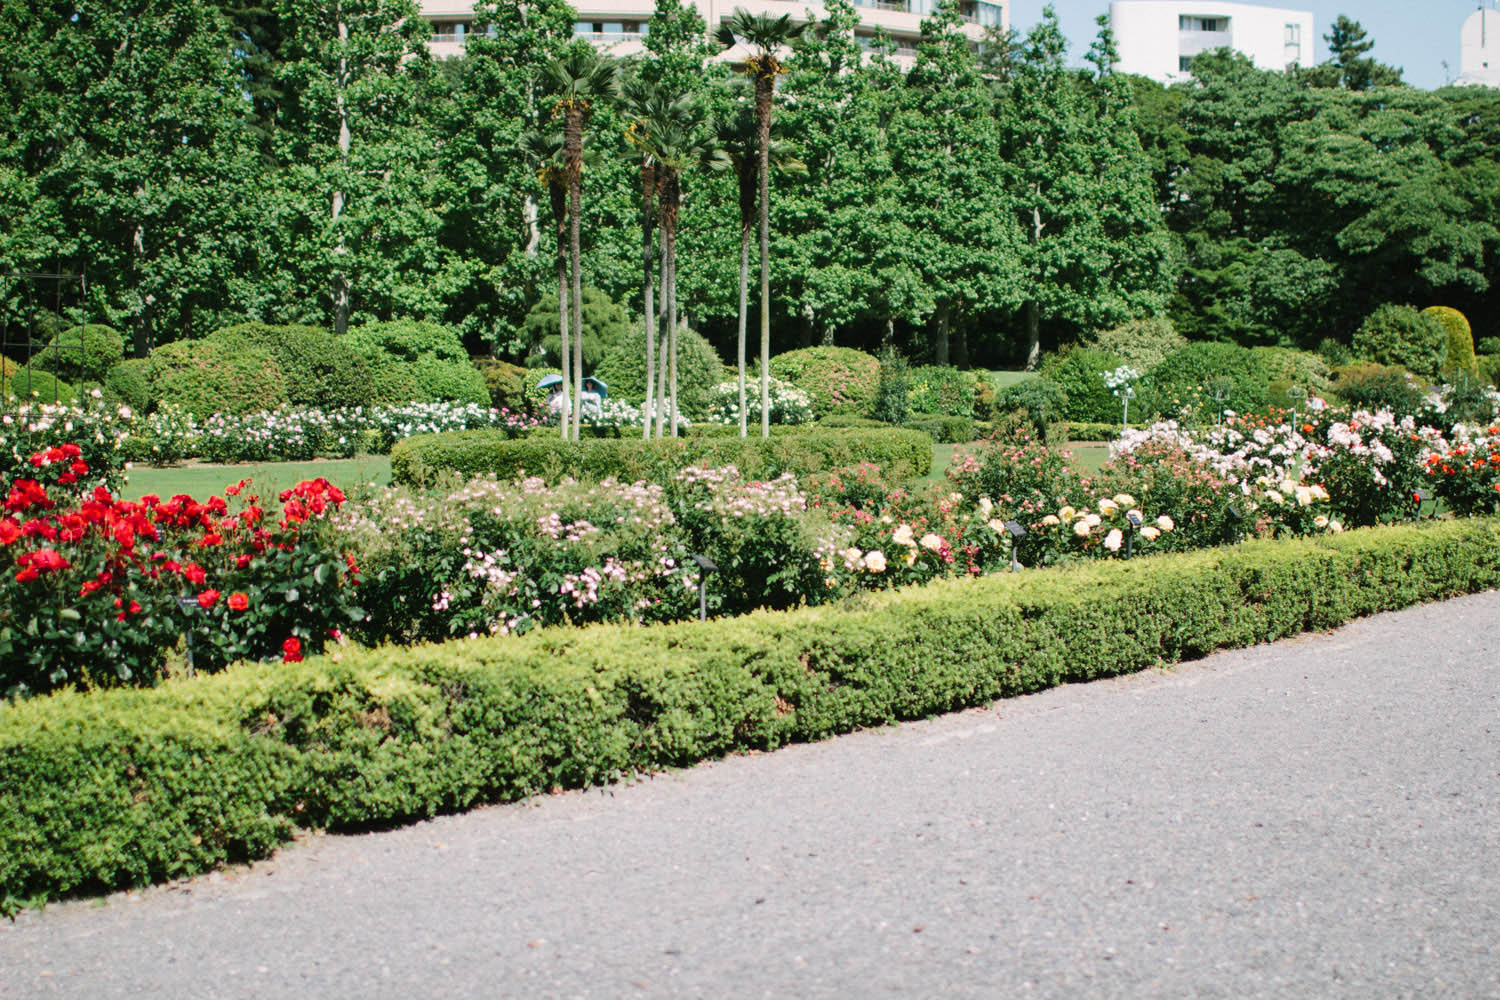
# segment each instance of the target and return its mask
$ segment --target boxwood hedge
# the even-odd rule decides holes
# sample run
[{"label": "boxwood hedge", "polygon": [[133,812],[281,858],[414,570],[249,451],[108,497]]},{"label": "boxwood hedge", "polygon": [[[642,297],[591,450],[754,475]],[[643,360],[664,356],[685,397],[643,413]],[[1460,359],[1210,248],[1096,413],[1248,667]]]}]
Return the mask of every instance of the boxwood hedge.
[{"label": "boxwood hedge", "polygon": [[647,441],[635,438],[564,441],[555,436],[537,435],[511,440],[502,431],[482,430],[416,436],[397,443],[391,453],[393,482],[424,485],[449,470],[466,475],[493,473],[503,479],[535,475],[554,483],[566,477],[596,482],[611,477],[624,481],[657,480],[689,465],[736,465],[747,478],[769,478],[788,471],[800,475],[866,462],[878,464],[894,482],[927,475],[932,464],[932,438],[919,431],[891,429],[812,429],[775,434],[769,438],[702,435]]},{"label": "boxwood hedge", "polygon": [[356,829],[518,798],[543,790],[606,782],[622,775],[942,712],[1062,683],[1120,674],[1340,624],[1356,617],[1500,585],[1500,520],[1482,519],[1375,528],[1312,541],[1258,541],[1223,549],[960,581],[865,596],[851,604],[699,623],[562,629],[409,648],[348,649],[293,665],[242,665],[212,677],[168,682],[155,689],[60,694],[0,707],[0,898],[9,907],[58,895],[143,884],[267,854],[297,826]]}]

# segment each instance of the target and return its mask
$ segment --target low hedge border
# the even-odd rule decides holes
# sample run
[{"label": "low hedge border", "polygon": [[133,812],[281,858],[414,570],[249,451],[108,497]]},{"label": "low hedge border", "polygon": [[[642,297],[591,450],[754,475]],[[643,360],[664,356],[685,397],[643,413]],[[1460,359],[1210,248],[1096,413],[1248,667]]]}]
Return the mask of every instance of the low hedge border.
[{"label": "low hedge border", "polygon": [[1355,617],[1500,586],[1500,520],[1489,518],[1369,529],[1314,541],[1256,541],[1216,550],[960,581],[864,596],[847,605],[655,627],[604,626],[404,648],[348,649],[298,664],[238,667],[212,677],[168,682],[155,689],[60,694],[0,707],[0,897],[8,908],[69,893],[94,892],[183,876],[268,853],[297,826],[352,830],[524,797],[539,791],[606,782],[627,774],[939,713],[1057,684],[1120,674],[1341,624]]},{"label": "low hedge border", "polygon": [[508,438],[504,433],[485,429],[416,436],[397,443],[391,451],[392,479],[398,484],[427,485],[447,471],[469,476],[492,473],[505,480],[534,474],[553,484],[568,476],[581,481],[600,481],[611,477],[628,482],[643,480],[657,481],[689,465],[720,466],[734,464],[746,478],[772,478],[788,471],[800,476],[866,462],[878,464],[895,483],[927,475],[932,467],[933,438],[919,431],[892,429],[812,429],[774,434],[770,437],[691,436],[647,441],[638,439],[564,441],[556,437]]}]

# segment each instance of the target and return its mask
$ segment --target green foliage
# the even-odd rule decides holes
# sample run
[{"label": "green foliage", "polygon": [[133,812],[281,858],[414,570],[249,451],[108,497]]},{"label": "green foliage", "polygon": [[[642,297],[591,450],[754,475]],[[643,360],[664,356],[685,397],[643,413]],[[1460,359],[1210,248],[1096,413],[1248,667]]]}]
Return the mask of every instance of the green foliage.
[{"label": "green foliage", "polygon": [[287,401],[284,375],[268,350],[217,341],[178,341],[158,348],[148,356],[147,374],[153,405],[170,403],[201,419],[216,413],[239,414],[275,408]]},{"label": "green foliage", "polygon": [[1280,347],[1257,347],[1252,349],[1253,355],[1259,359],[1272,383],[1280,382],[1287,386],[1298,386],[1310,396],[1325,397],[1331,389],[1331,370],[1328,362],[1315,353]]},{"label": "green foliage", "polygon": [[638,480],[662,482],[689,465],[716,467],[734,464],[747,478],[770,479],[787,472],[803,475],[866,461],[881,467],[894,482],[926,475],[932,464],[932,438],[918,431],[887,429],[810,429],[763,438],[696,436],[645,441],[638,439],[564,441],[547,435],[509,441],[502,432],[478,431],[412,437],[394,445],[391,455],[393,482],[422,485],[449,471],[468,476],[493,473],[503,480],[537,475],[552,483],[567,477],[596,482],[612,477],[628,483]]},{"label": "green foliage", "polygon": [[1500,355],[1500,337],[1487,337],[1479,339],[1477,343],[1476,348],[1479,355]]},{"label": "green foliage", "polygon": [[834,414],[821,418],[816,422],[819,427],[835,429],[864,428],[879,428],[893,426],[889,423],[876,418],[860,417]]},{"label": "green foliage", "polygon": [[832,347],[815,347],[796,350],[775,356],[771,361],[771,374],[792,384],[808,394],[813,403],[814,413],[819,417],[831,414],[863,416],[869,414],[874,402],[880,379],[880,361],[873,356],[850,348]]},{"label": "green foliage", "polygon": [[526,394],[528,369],[505,361],[487,358],[475,360],[474,364],[484,377],[492,407],[521,413],[533,412],[533,407]]},{"label": "green foliage", "polygon": [[371,367],[365,356],[356,351],[349,338],[337,338],[320,328],[305,326],[280,326],[251,322],[222,328],[209,336],[208,340],[222,343],[232,349],[245,346],[269,352],[280,368],[285,380],[287,400],[294,405],[330,409],[368,405],[370,400]]},{"label": "green foliage", "polygon": [[[591,374],[607,356],[629,338],[633,322],[625,309],[600,290],[585,285],[583,289],[582,313],[585,374]],[[520,334],[527,345],[526,364],[530,367],[557,367],[560,363],[559,303],[555,291],[541,296],[525,317]]]},{"label": "green foliage", "polygon": [[926,433],[939,443],[965,443],[973,440],[975,435],[975,420],[969,416],[937,415],[923,415],[910,418],[903,426]]},{"label": "green foliage", "polygon": [[1121,402],[1105,384],[1103,375],[1116,369],[1123,362],[1115,356],[1102,354],[1088,348],[1075,348],[1050,358],[1042,370],[1042,378],[1064,395],[1063,412],[1066,419],[1093,422],[1105,422],[1118,417],[1121,411]]},{"label": "green foliage", "polygon": [[1221,404],[1213,397],[1216,389],[1225,392],[1222,408],[1239,413],[1255,412],[1265,407],[1268,401],[1268,384],[1270,380],[1264,358],[1248,348],[1226,343],[1199,342],[1171,355],[1147,375],[1150,388],[1148,404],[1154,412],[1175,417],[1185,410],[1200,419],[1214,419]]},{"label": "green foliage", "polygon": [[[713,387],[721,381],[723,364],[716,350],[703,336],[688,328],[681,328],[678,334],[679,409],[691,419],[698,419],[705,413],[713,397]],[[638,406],[644,402],[646,385],[645,337],[643,328],[632,328],[595,370],[594,374],[608,385],[611,398],[623,399]],[[758,391],[758,379],[754,387],[747,386],[747,391]]]},{"label": "green foliage", "polygon": [[1435,320],[1442,326],[1446,334],[1446,350],[1441,373],[1446,377],[1459,373],[1477,376],[1478,372],[1475,360],[1475,346],[1470,325],[1466,317],[1458,310],[1444,306],[1432,306],[1423,310],[1422,314]]},{"label": "green foliage", "polygon": [[908,402],[911,412],[918,415],[934,415],[973,418],[976,383],[974,375],[949,366],[921,366],[910,370]]},{"label": "green foliage", "polygon": [[438,324],[410,321],[368,324],[351,330],[344,339],[369,364],[373,385],[371,403],[435,402],[440,401],[470,402],[488,405],[489,395],[484,378],[470,362],[461,340],[453,330]]},{"label": "green foliage", "polygon": [[857,605],[759,613],[739,619],[657,627],[597,626],[582,640],[571,630],[418,647],[350,650],[296,664],[239,667],[208,678],[170,682],[152,690],[61,694],[0,707],[0,897],[8,910],[31,900],[145,884],[267,855],[298,826],[354,829],[415,819],[648,770],[928,715],[1060,684],[1117,675],[1338,625],[1361,616],[1500,586],[1500,533],[1491,519],[1391,527],[1314,540],[1254,541],[1229,549],[950,582],[863,597]]},{"label": "green foliage", "polygon": [[1487,354],[1479,356],[1476,360],[1476,365],[1479,371],[1479,378],[1482,382],[1491,386],[1500,386],[1500,354]]},{"label": "green foliage", "polygon": [[1354,360],[1353,354],[1348,345],[1333,338],[1324,338],[1319,342],[1316,352],[1330,368],[1347,364]]},{"label": "green foliage", "polygon": [[0,398],[12,397],[22,399],[33,399],[42,403],[64,403],[73,401],[78,394],[73,387],[50,373],[36,368],[30,368],[6,361],[0,369]]},{"label": "green foliage", "polygon": [[995,396],[994,411],[998,414],[1022,414],[1034,435],[1040,438],[1045,438],[1051,425],[1065,419],[1067,404],[1067,393],[1056,381],[1038,378],[1020,381],[1002,388]]},{"label": "green foliage", "polygon": [[875,399],[871,408],[871,417],[886,424],[899,425],[905,422],[910,411],[910,367],[905,359],[892,353],[880,359],[880,372]]},{"label": "green foliage", "polygon": [[111,367],[103,379],[103,390],[107,400],[129,406],[136,414],[145,414],[150,408],[152,401],[150,377],[150,361],[146,358],[132,358],[123,360]]},{"label": "green foliage", "polygon": [[1402,367],[1416,374],[1430,378],[1437,376],[1442,366],[1448,339],[1447,330],[1440,321],[1409,306],[1388,303],[1377,307],[1363,322],[1353,337],[1352,350],[1357,359],[1373,361],[1383,365]]},{"label": "green foliage", "polygon": [[1144,373],[1155,367],[1170,354],[1189,345],[1187,339],[1179,334],[1169,318],[1162,316],[1135,319],[1108,329],[1097,331],[1083,339],[1083,345],[1099,353],[1120,359],[1120,362]]},{"label": "green foliage", "polygon": [[108,326],[90,324],[71,328],[58,333],[51,338],[44,349],[31,359],[34,366],[71,382],[102,382],[110,368],[124,358],[124,343],[119,333]]},{"label": "green foliage", "polygon": [[1389,409],[1399,417],[1413,415],[1421,410],[1428,385],[1417,380],[1403,367],[1382,365],[1371,362],[1355,362],[1332,369],[1333,389],[1338,397],[1351,407],[1370,410]]}]

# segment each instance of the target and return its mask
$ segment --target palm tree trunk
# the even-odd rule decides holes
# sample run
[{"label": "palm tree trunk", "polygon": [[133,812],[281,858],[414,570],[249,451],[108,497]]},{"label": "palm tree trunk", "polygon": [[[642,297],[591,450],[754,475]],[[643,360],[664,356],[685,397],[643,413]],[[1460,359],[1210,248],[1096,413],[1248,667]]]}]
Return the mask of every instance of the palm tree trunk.
[{"label": "palm tree trunk", "polygon": [[761,428],[763,437],[769,437],[770,285],[769,234],[769,137],[775,78],[762,72],[755,79],[758,145],[759,229],[761,278],[760,299]]},{"label": "palm tree trunk", "polygon": [[645,398],[643,408],[643,440],[651,437],[653,402],[655,398],[655,313],[652,251],[653,247],[655,170],[648,165],[643,165],[641,174],[643,191],[643,281],[646,381]]},{"label": "palm tree trunk", "polygon": [[576,441],[580,438],[582,401],[582,321],[581,298],[581,149],[582,109],[576,102],[568,107],[565,140],[568,163],[569,235],[569,253],[571,266],[573,331],[573,388],[577,395],[577,404],[573,412],[572,439]]},{"label": "palm tree trunk", "polygon": [[669,300],[669,313],[670,343],[669,347],[670,367],[671,434],[674,438],[679,436],[679,422],[680,408],[678,404],[679,375],[678,368],[678,315],[675,225],[668,235],[668,250],[670,283]]},{"label": "palm tree trunk", "polygon": [[751,220],[745,219],[742,224],[742,235],[739,280],[738,349],[738,379],[739,433],[742,438],[747,436],[747,330],[749,253],[752,236]]}]

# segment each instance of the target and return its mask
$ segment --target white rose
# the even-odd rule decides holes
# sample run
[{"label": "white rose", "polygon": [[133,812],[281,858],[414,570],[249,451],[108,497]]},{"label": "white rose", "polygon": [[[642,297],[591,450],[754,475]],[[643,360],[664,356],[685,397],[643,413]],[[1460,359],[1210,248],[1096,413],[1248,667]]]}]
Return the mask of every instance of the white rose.
[{"label": "white rose", "polygon": [[1284,498],[1279,491],[1272,489],[1268,489],[1266,492],[1266,499],[1276,504],[1280,504],[1284,502]]},{"label": "white rose", "polygon": [[1092,513],[1088,513],[1082,520],[1086,522],[1091,527],[1095,527],[1100,525],[1102,521],[1100,515]]},{"label": "white rose", "polygon": [[914,547],[916,543],[911,526],[904,523],[899,525],[893,533],[892,538],[895,543],[909,547]]},{"label": "white rose", "polygon": [[1059,511],[1057,516],[1062,520],[1072,520],[1077,512],[1072,506],[1064,506]]},{"label": "white rose", "polygon": [[920,543],[923,547],[935,553],[940,551],[944,543],[942,537],[934,533],[927,533],[921,538]]},{"label": "white rose", "polygon": [[1099,501],[1098,505],[1099,513],[1105,516],[1112,516],[1118,512],[1119,506],[1112,500],[1107,498]]},{"label": "white rose", "polygon": [[1329,518],[1323,515],[1318,515],[1314,520],[1314,526],[1321,530],[1328,527],[1329,523]]},{"label": "white rose", "polygon": [[1083,537],[1088,537],[1091,531],[1091,527],[1087,520],[1079,520],[1074,524],[1073,529],[1076,536]]},{"label": "white rose", "polygon": [[992,518],[987,523],[991,530],[998,534],[1005,532],[1005,525],[999,518]]},{"label": "white rose", "polygon": [[1111,529],[1106,536],[1104,543],[1104,547],[1110,551],[1114,552],[1119,550],[1123,542],[1123,533],[1118,529]]},{"label": "white rose", "polygon": [[1059,525],[1061,522],[1057,516],[1049,514],[1043,517],[1041,521],[1041,524],[1046,527],[1051,527]]},{"label": "white rose", "polygon": [[1136,502],[1134,497],[1126,493],[1122,493],[1115,496],[1113,500],[1119,507],[1128,509],[1134,506]]},{"label": "white rose", "polygon": [[881,551],[873,550],[865,554],[864,559],[864,564],[866,569],[871,572],[878,573],[884,572],[887,566],[885,557]]},{"label": "white rose", "polygon": [[993,510],[993,502],[987,497],[982,497],[979,501],[979,507],[983,517],[988,518]]},{"label": "white rose", "polygon": [[1157,518],[1156,523],[1157,527],[1163,532],[1170,532],[1174,530],[1175,524],[1173,520],[1167,515],[1163,514]]},{"label": "white rose", "polygon": [[1140,534],[1142,538],[1148,541],[1154,541],[1160,536],[1161,532],[1153,525],[1147,525],[1140,530]]}]

